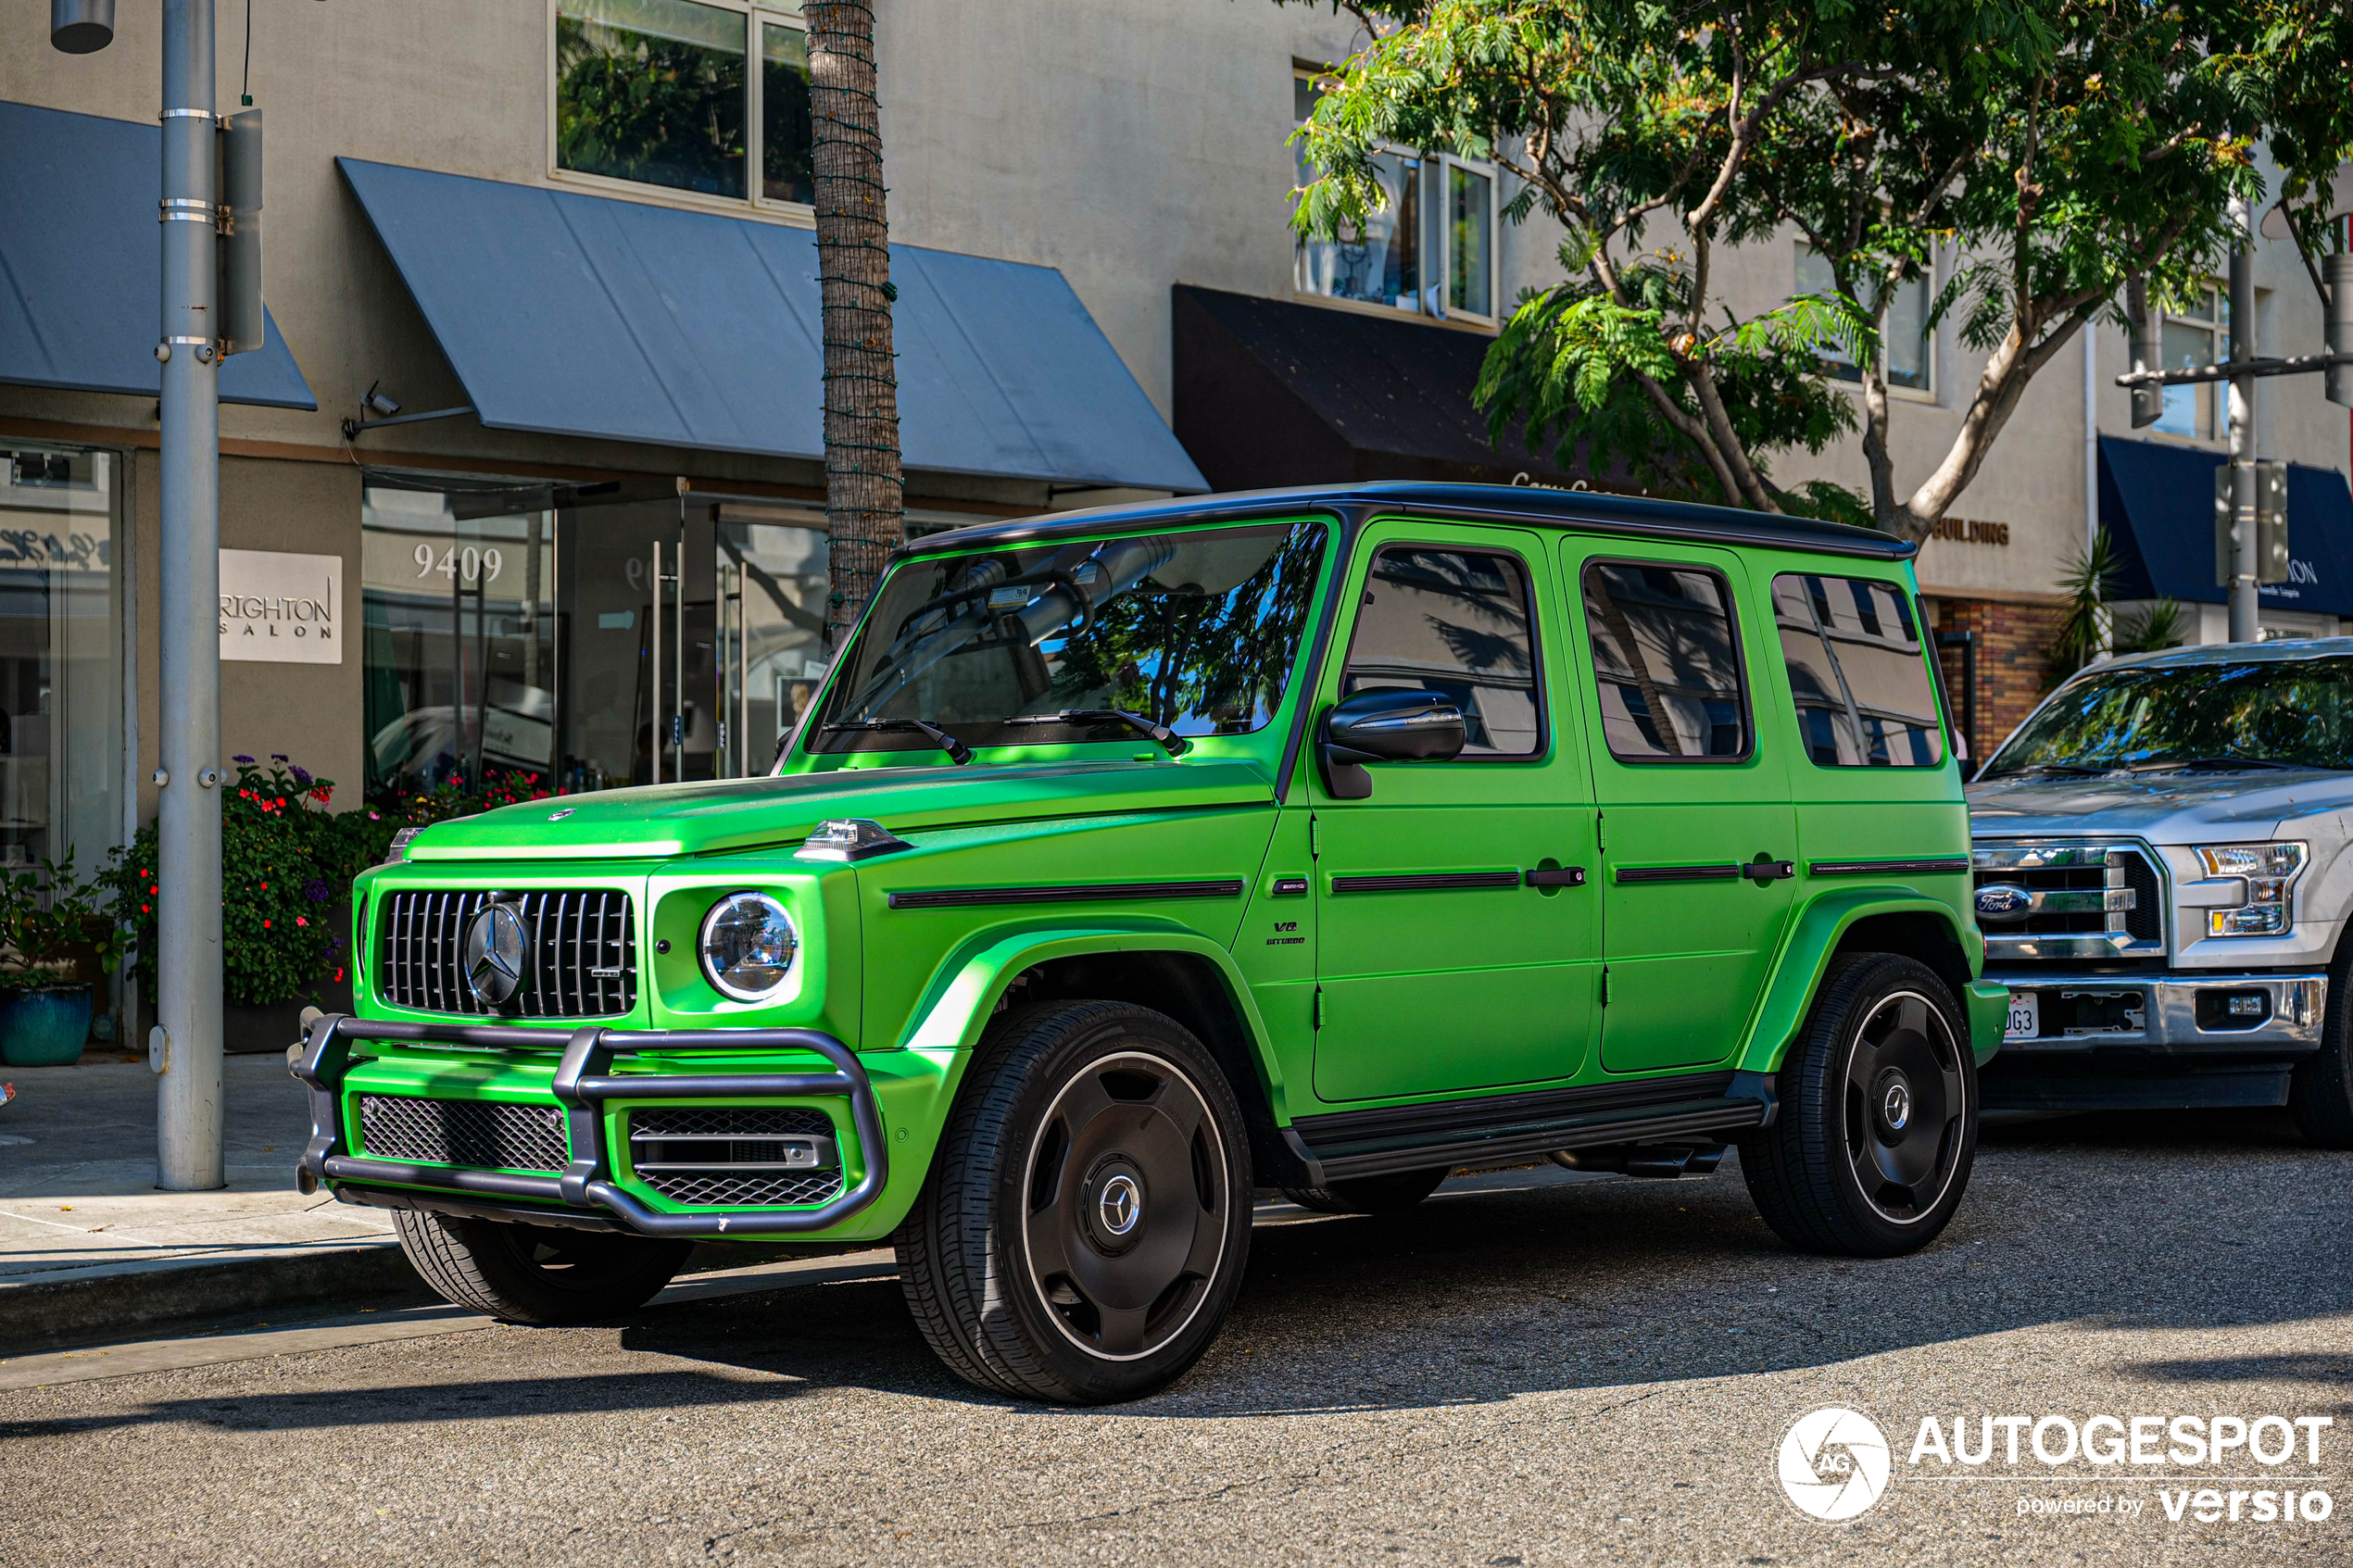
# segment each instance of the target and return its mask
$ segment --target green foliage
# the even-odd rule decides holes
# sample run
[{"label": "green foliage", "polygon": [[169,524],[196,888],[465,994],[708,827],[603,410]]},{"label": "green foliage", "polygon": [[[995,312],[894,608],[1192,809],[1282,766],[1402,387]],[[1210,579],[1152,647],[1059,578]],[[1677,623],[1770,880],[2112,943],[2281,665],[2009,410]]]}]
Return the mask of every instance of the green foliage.
[{"label": "green foliage", "polygon": [[2113,651],[2119,655],[2153,652],[2183,645],[2188,633],[2182,623],[2182,607],[2174,599],[2163,598],[2116,618],[2111,642]]},{"label": "green foliage", "polygon": [[2060,582],[2066,607],[2046,652],[2052,670],[2062,679],[2081,670],[2099,657],[2108,631],[2107,603],[2119,568],[2110,533],[2104,526],[2097,530],[2088,546],[2078,552]]},{"label": "green foliage", "polygon": [[[399,828],[477,812],[549,794],[531,777],[469,792],[460,780],[378,807],[341,813],[328,810],[334,784],[276,754],[266,768],[248,757],[236,757],[237,779],[222,799],[223,900],[220,917],[226,1000],[234,1005],[264,1005],[304,997],[324,978],[341,979],[347,971],[347,903],[352,881],[360,872],[382,861]],[[151,823],[113,854],[94,883],[113,894],[118,945],[131,951],[132,975],[153,989],[159,887],[157,827]]]},{"label": "green foliage", "polygon": [[[2259,139],[2281,162],[2291,202],[2321,187],[2353,148],[2353,95],[2344,89],[2353,10],[2336,0],[2179,0],[2157,6],[2089,0],[1736,0],[1670,8],[1650,0],[1426,0],[1389,6],[1342,0],[1373,41],[1339,66],[1298,138],[1318,175],[1300,192],[1294,220],[1302,232],[1330,233],[1382,203],[1376,155],[1386,144],[1488,151],[1523,182],[1504,211],[1515,221],[1541,209],[1567,230],[1561,284],[1527,295],[1492,349],[1477,395],[1498,433],[1522,419],[1556,451],[1656,487],[1757,508],[1796,509],[1767,477],[1776,454],[1816,451],[1856,427],[1856,398],[1822,376],[1826,345],[1857,364],[1871,514],[1882,527],[1920,538],[1978,470],[2034,373],[2141,275],[2165,298],[2213,271],[2225,246],[2228,199],[2263,196],[2250,150]],[[1940,256],[1954,258],[1931,310],[1992,359],[1948,455],[1916,489],[1900,489],[1889,444],[1883,324],[1895,290],[1934,274]],[[1743,317],[1719,295],[1714,258],[1720,246],[1786,242],[1793,231],[1818,253],[1833,286]],[[2293,210],[2309,246],[2320,243],[2319,207]]]},{"label": "green foliage", "polygon": [[70,979],[83,951],[94,951],[105,973],[113,972],[122,947],[108,909],[112,899],[102,876],[83,884],[75,875],[73,848],[69,847],[62,863],[44,859],[38,868],[0,872],[0,944],[8,957],[0,966],[0,985],[11,989],[58,984]]}]

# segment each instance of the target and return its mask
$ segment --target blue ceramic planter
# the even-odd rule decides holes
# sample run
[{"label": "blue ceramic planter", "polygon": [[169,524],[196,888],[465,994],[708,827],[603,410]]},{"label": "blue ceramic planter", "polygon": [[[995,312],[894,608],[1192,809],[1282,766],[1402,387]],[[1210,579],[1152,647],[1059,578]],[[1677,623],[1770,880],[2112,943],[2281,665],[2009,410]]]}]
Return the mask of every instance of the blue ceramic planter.
[{"label": "blue ceramic planter", "polygon": [[70,1064],[78,1059],[88,1035],[94,1010],[93,986],[85,984],[31,988],[0,995],[0,1060],[9,1066],[23,1067]]}]

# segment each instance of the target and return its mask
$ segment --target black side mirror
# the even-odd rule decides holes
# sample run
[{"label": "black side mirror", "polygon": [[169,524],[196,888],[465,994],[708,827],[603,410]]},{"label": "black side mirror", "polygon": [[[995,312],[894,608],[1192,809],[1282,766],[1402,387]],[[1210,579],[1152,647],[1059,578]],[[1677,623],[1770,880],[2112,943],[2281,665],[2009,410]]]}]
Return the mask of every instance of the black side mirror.
[{"label": "black side mirror", "polygon": [[1460,709],[1443,694],[1420,689],[1379,688],[1360,691],[1337,703],[1325,716],[1319,750],[1329,794],[1340,799],[1367,798],[1372,793],[1372,783],[1363,765],[1372,762],[1451,759],[1459,755],[1466,741],[1466,728]]}]

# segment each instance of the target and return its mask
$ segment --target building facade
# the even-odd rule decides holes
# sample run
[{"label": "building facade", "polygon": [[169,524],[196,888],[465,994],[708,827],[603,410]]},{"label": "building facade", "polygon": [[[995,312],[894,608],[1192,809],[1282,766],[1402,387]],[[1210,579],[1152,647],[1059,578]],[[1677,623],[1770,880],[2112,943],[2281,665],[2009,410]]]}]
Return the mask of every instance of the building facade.
[{"label": "building facade", "polygon": [[[224,110],[248,94],[266,118],[268,347],[223,368],[223,750],[288,756],[344,785],[337,803],[502,770],[538,772],[566,788],[761,771],[822,670],[825,576],[806,51],[797,0],[415,0],[395,6],[221,7],[217,73]],[[1499,220],[1512,192],[1492,167],[1434,148],[1393,151],[1390,209],[1341,241],[1302,245],[1288,226],[1295,123],[1314,102],[1315,69],[1357,46],[1346,18],[1259,0],[1004,0],[878,7],[880,76],[912,528],[1201,489],[1385,477],[1579,483],[1543,453],[1491,447],[1468,392],[1491,333],[1523,290],[1556,281],[1556,232]],[[42,0],[0,4],[0,570],[9,585],[0,618],[0,859],[97,854],[154,812],[157,526],[153,187],[158,40],[152,14],[125,10],[114,46],[87,57],[50,52]],[[2041,376],[1986,469],[1922,553],[1919,572],[1982,755],[2044,690],[2057,584],[2098,519],[2130,536],[2128,589],[2184,599],[2191,635],[2219,637],[2221,593],[2189,590],[2162,462],[2210,468],[2223,448],[2212,394],[2183,393],[2156,433],[2129,431],[2121,332],[2103,327],[2075,369]],[[1982,359],[1919,308],[1898,316],[1898,473],[1918,477],[1949,443]],[[2315,519],[2345,511],[2347,423],[2309,376],[2260,383],[2264,449],[2304,465]],[[2266,599],[2267,628],[2333,633],[2353,610],[2353,579],[2312,529],[2294,536],[2300,577]],[[2316,350],[2321,312],[2294,253],[2267,245],[2259,269],[2265,352]],[[1798,245],[1762,242],[1726,260],[1735,308],[1762,309],[1810,285]],[[2168,363],[2221,353],[2211,307],[2164,324]],[[1862,479],[1852,442],[1775,477]]]}]

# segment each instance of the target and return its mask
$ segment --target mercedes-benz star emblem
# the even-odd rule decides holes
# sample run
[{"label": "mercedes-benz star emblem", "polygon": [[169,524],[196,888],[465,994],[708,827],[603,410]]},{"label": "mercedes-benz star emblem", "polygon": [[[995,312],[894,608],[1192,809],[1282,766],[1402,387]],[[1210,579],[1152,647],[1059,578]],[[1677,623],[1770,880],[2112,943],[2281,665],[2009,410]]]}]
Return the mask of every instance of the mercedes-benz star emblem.
[{"label": "mercedes-benz star emblem", "polygon": [[492,904],[481,910],[468,926],[465,947],[465,973],[469,985],[484,1003],[497,1008],[512,997],[521,984],[526,938],[519,913],[510,905]]},{"label": "mercedes-benz star emblem", "polygon": [[1099,1196],[1099,1219],[1105,1232],[1114,1237],[1124,1237],[1134,1229],[1140,1216],[1140,1192],[1135,1180],[1125,1173],[1113,1176],[1103,1184]]}]

